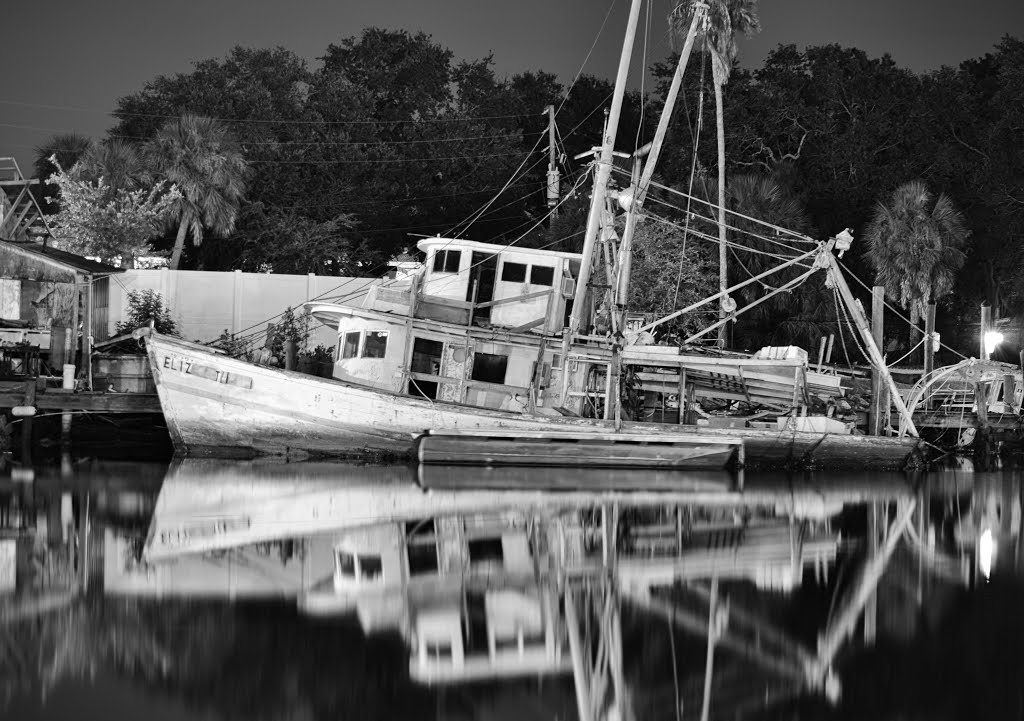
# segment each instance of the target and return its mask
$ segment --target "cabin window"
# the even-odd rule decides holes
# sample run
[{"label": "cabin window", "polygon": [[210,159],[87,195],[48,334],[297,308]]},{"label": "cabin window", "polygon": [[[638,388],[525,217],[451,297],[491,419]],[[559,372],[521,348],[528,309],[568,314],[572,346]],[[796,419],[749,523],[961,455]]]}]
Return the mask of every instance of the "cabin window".
[{"label": "cabin window", "polygon": [[527,272],[527,265],[518,263],[504,262],[502,270],[502,281],[509,282],[516,282],[521,283],[526,282]]},{"label": "cabin window", "polygon": [[361,555],[337,548],[335,554],[337,575],[347,578],[372,581],[383,580],[383,574],[382,557],[378,555]]},{"label": "cabin window", "polygon": [[469,560],[471,564],[490,561],[504,562],[502,538],[498,537],[496,538],[482,538],[468,541]]},{"label": "cabin window", "polygon": [[439,250],[435,252],[433,268],[433,272],[457,273],[460,267],[462,250]]},{"label": "cabin window", "polygon": [[338,574],[342,576],[353,578],[356,576],[356,559],[354,554],[339,549],[336,553],[336,561]]},{"label": "cabin window", "polygon": [[362,356],[363,358],[385,358],[388,335],[388,331],[367,331]]},{"label": "cabin window", "polygon": [[451,662],[453,654],[452,651],[452,645],[450,641],[426,641],[425,644],[426,655],[429,660],[435,663],[439,663],[442,661]]},{"label": "cabin window", "polygon": [[490,383],[503,384],[505,380],[508,360],[508,356],[490,354],[478,352],[474,354],[471,379]]},{"label": "cabin window", "polygon": [[377,555],[359,555],[360,578],[367,580],[383,580],[383,569],[381,556]]},{"label": "cabin window", "polygon": [[406,522],[405,529],[409,569],[410,576],[430,573],[435,575],[439,569],[439,563],[436,539],[435,527],[433,519],[426,519],[418,522]]},{"label": "cabin window", "polygon": [[535,265],[531,266],[530,279],[531,284],[547,286],[553,286],[554,271],[553,267]]},{"label": "cabin window", "polygon": [[358,357],[359,346],[361,333],[360,331],[350,331],[345,333],[340,358],[345,359],[354,358]]}]

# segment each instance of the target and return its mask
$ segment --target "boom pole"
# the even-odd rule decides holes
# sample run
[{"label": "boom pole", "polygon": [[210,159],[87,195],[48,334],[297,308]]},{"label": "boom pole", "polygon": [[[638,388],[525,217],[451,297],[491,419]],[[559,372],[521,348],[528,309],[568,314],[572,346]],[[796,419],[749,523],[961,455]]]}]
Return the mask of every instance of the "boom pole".
[{"label": "boom pole", "polygon": [[892,399],[909,434],[915,437],[920,437],[911,415],[900,393],[871,332],[870,325],[861,307],[856,301],[847,283],[832,249],[833,244],[831,241],[822,251],[822,256],[826,258],[829,265],[829,271],[838,291],[854,322],[868,352],[870,362],[880,373],[890,392]]}]

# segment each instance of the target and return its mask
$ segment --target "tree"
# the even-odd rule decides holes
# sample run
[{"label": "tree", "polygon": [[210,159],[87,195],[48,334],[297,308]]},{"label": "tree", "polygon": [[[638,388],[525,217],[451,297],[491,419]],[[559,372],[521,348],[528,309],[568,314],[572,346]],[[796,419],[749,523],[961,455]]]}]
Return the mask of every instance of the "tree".
[{"label": "tree", "polygon": [[[649,313],[658,318],[714,294],[713,260],[707,248],[691,237],[687,237],[679,227],[648,219],[638,224],[633,241],[633,255],[628,306],[631,311]],[[710,304],[697,311],[680,316],[671,327],[684,337],[708,325],[713,313]]]},{"label": "tree", "polygon": [[153,252],[148,241],[160,234],[180,201],[180,194],[174,186],[164,181],[150,187],[113,189],[103,177],[93,181],[83,177],[81,163],[69,172],[59,166],[56,155],[51,159],[59,170],[46,181],[60,189],[61,211],[47,219],[60,244],[67,250],[84,255],[98,256],[105,261],[112,262],[118,259],[129,267],[133,267],[135,257]]},{"label": "tree", "polygon": [[[52,174],[58,171],[58,166],[64,168],[72,168],[91,145],[92,141],[85,136],[75,133],[65,133],[52,136],[42,144],[34,148],[35,156],[34,167],[35,177],[45,182]],[[55,213],[59,210],[59,198],[43,198],[41,204],[44,212]],[[58,160],[55,164],[50,159],[54,157]]]},{"label": "tree", "polygon": [[319,222],[292,210],[266,208],[261,204],[251,204],[245,208],[239,222],[239,230],[244,230],[245,241],[235,265],[251,272],[268,272],[298,274],[315,273],[321,275],[358,276],[355,246],[351,239],[351,231],[354,225],[351,217],[343,214],[331,220]]},{"label": "tree", "polygon": [[[729,179],[726,191],[727,206],[733,213],[728,236],[732,261],[729,265],[729,285],[733,285],[778,265],[784,261],[778,256],[791,256],[797,253],[789,248],[796,247],[802,252],[814,246],[798,244],[784,234],[775,233],[759,221],[800,233],[809,232],[809,222],[800,201],[774,177],[744,172]],[[773,328],[799,308],[802,291],[795,289],[789,292],[776,294],[756,307],[747,315],[739,316],[736,326],[738,345],[751,348],[777,341]],[[769,295],[775,289],[804,272],[804,268],[792,267],[765,278],[763,282],[751,284],[735,293],[740,308]]]},{"label": "tree", "polygon": [[194,245],[200,245],[207,230],[215,235],[222,236],[232,232],[246,188],[248,165],[236,141],[225,125],[211,118],[187,114],[165,124],[146,148],[151,162],[161,177],[174,184],[180,193],[175,203],[172,217],[178,228],[170,263],[171,269],[178,269],[187,236],[191,233]]},{"label": "tree", "polygon": [[[710,0],[706,24],[698,30],[699,34],[695,41],[711,59],[716,112],[718,172],[719,282],[721,292],[727,289],[727,273],[725,199],[726,180],[725,165],[725,134],[723,100],[723,88],[728,83],[733,64],[738,54],[736,35],[741,32],[747,34],[758,31],[760,27],[756,12],[756,0]],[[670,23],[675,36],[685,37],[698,6],[704,4],[693,0],[687,0],[676,6],[670,16]],[[724,343],[726,329],[724,325],[719,329],[719,342]],[[721,315],[725,313],[723,296]]]},{"label": "tree", "polygon": [[80,178],[92,181],[104,180],[111,193],[115,194],[122,189],[130,191],[153,186],[153,175],[139,147],[124,140],[115,138],[100,142],[93,142],[80,157],[76,171]]},{"label": "tree", "polygon": [[888,201],[878,203],[872,220],[866,230],[869,260],[876,273],[876,283],[884,286],[888,295],[896,299],[910,311],[912,324],[916,325],[929,303],[950,293],[953,289],[957,273],[963,265],[965,257],[964,249],[970,233],[961,214],[944,192],[936,196],[922,180],[912,180],[897,187]]}]

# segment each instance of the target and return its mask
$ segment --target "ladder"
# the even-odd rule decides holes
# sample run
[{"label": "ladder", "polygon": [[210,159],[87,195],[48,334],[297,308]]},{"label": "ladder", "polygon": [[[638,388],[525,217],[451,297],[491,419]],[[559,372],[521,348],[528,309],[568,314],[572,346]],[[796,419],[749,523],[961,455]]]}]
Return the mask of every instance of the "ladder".
[{"label": "ladder", "polygon": [[28,179],[24,177],[14,157],[0,157],[0,235],[0,240],[11,241],[43,240],[47,237],[52,237],[52,233],[36,197],[32,190],[40,185],[40,181],[34,178]]}]

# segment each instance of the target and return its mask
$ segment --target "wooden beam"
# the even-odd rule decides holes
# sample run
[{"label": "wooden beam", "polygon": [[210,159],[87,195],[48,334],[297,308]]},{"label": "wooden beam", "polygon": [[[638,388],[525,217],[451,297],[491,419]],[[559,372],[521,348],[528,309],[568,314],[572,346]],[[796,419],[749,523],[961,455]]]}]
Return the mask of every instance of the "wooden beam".
[{"label": "wooden beam", "polygon": [[[97,412],[128,413],[162,413],[159,397],[155,394],[85,392],[73,393],[63,393],[53,390],[36,394],[34,405],[39,411],[78,410]],[[0,392],[0,408],[10,408],[24,404],[25,396],[24,392]]]},{"label": "wooden beam", "polygon": [[526,301],[550,295],[555,291],[552,287],[547,290],[534,292],[528,294],[484,302],[476,305],[477,308],[482,308],[493,307],[501,305]]}]

